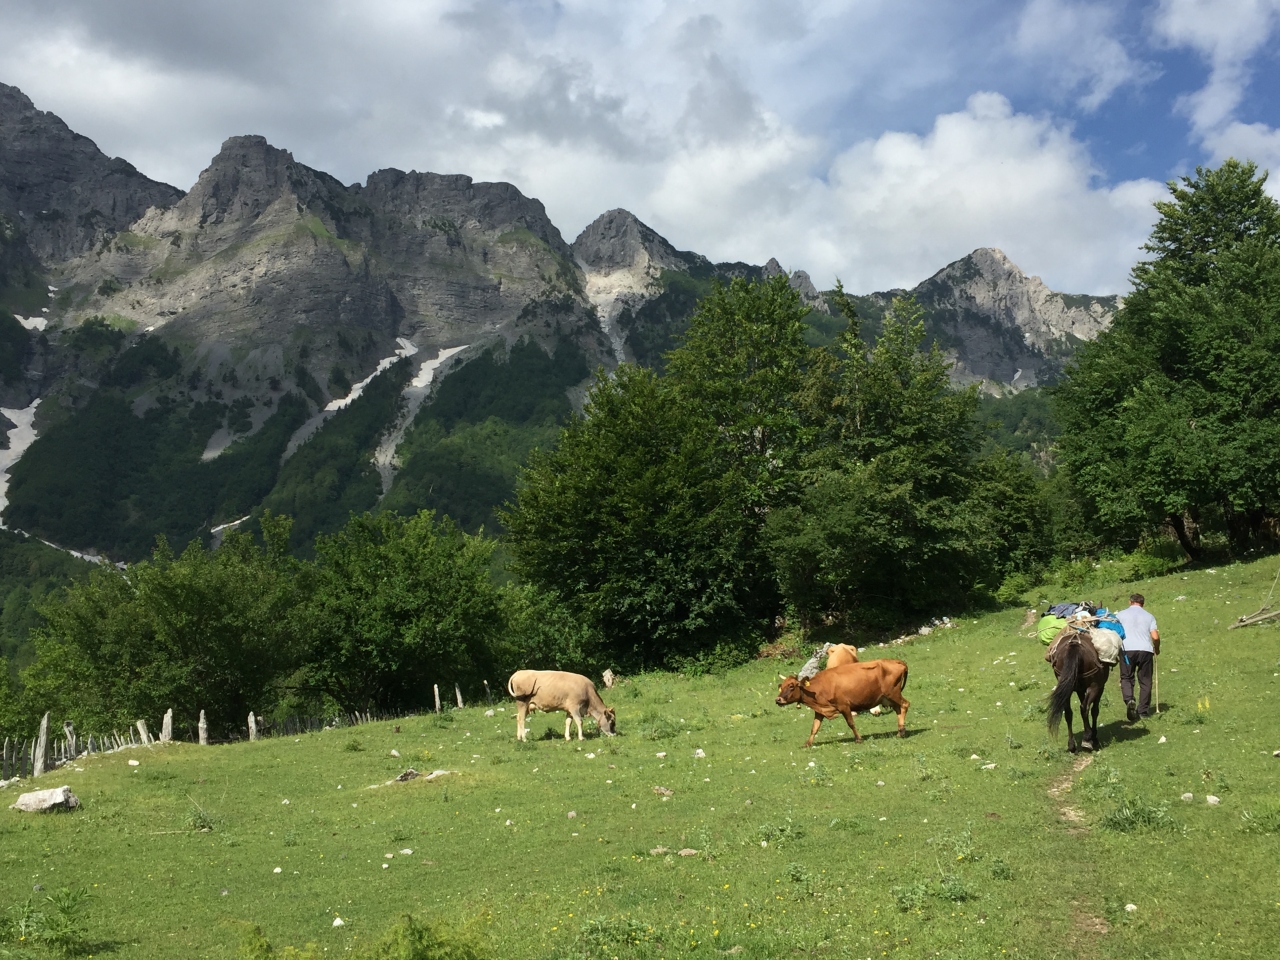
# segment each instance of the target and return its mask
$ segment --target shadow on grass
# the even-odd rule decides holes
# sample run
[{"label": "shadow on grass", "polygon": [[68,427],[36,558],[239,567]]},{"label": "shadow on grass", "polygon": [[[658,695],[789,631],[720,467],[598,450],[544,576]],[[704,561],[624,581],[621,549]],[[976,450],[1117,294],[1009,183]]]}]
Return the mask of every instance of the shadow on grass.
[{"label": "shadow on grass", "polygon": [[1130,724],[1124,720],[1117,719],[1099,725],[1099,735],[1104,745],[1138,740],[1152,734],[1152,730],[1144,723]]}]

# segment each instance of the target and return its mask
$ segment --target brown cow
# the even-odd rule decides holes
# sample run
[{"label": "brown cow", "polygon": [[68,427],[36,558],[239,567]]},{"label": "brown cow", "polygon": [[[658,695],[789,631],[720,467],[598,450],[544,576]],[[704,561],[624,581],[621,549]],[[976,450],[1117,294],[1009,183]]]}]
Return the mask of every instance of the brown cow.
[{"label": "brown cow", "polygon": [[862,741],[854,722],[855,712],[878,706],[892,707],[898,715],[898,735],[903,736],[909,702],[902,697],[908,674],[907,664],[899,660],[882,659],[850,664],[821,671],[810,680],[801,681],[795,676],[784,678],[775,702],[779,706],[802,704],[815,712],[813,726],[805,747],[811,747],[823,720],[839,715],[844,716],[858,743]]},{"label": "brown cow", "polygon": [[595,719],[602,733],[612,736],[615,732],[615,711],[604,704],[591,681],[587,677],[569,672],[553,671],[523,670],[514,673],[508,680],[508,693],[517,700],[517,740],[527,740],[526,716],[531,712],[540,710],[546,712],[561,710],[566,711],[565,739],[570,740],[571,724],[577,722],[578,740],[583,740],[582,717],[585,712]]}]

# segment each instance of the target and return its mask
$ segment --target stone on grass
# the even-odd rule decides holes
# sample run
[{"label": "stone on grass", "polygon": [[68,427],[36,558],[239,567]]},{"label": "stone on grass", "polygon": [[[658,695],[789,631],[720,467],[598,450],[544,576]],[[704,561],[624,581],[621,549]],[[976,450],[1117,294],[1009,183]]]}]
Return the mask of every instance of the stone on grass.
[{"label": "stone on grass", "polygon": [[650,850],[650,856],[662,856],[669,853],[669,849],[664,846],[658,846]]},{"label": "stone on grass", "polygon": [[656,794],[665,798],[673,796],[673,791],[670,789],[663,786],[654,786],[652,791]]},{"label": "stone on grass", "polygon": [[698,854],[697,850],[690,848],[684,848],[678,851],[678,855],[682,857],[694,856]]},{"label": "stone on grass", "polygon": [[572,810],[567,813],[567,819],[576,819],[577,815],[576,811],[572,811]]},{"label": "stone on grass", "polygon": [[131,766],[136,767],[140,765],[140,762],[134,759],[128,760],[128,765]]},{"label": "stone on grass", "polygon": [[339,917],[335,917],[335,918],[332,924],[333,927],[340,927],[345,925],[345,922]]},{"label": "stone on grass", "polygon": [[419,774],[414,768],[410,768],[395,778],[394,782],[406,782],[419,776]]},{"label": "stone on grass", "polygon": [[394,749],[390,750],[390,755],[395,758],[399,758],[400,754],[398,750]]},{"label": "stone on grass", "polygon": [[47,812],[63,810],[74,810],[80,806],[80,802],[67,785],[61,787],[48,789],[21,794],[16,802],[11,805],[10,809],[26,812]]},{"label": "stone on grass", "polygon": [[1185,802],[1189,802],[1193,801],[1194,797],[1193,793],[1187,792],[1181,795],[1181,799]]},{"label": "stone on grass", "polygon": [[1206,797],[1207,803],[1211,805],[1217,805],[1221,803],[1220,798],[1214,795],[1210,795]]},{"label": "stone on grass", "polygon": [[1158,741],[1158,744],[1163,744],[1167,742],[1167,737],[1166,737],[1162,735]]},{"label": "stone on grass", "polygon": [[1124,908],[1127,913],[1131,913],[1135,912],[1138,908],[1135,904],[1130,903],[1126,904]]},{"label": "stone on grass", "polygon": [[701,748],[697,748],[694,753],[694,757],[698,759],[702,759],[706,757],[705,751]]}]

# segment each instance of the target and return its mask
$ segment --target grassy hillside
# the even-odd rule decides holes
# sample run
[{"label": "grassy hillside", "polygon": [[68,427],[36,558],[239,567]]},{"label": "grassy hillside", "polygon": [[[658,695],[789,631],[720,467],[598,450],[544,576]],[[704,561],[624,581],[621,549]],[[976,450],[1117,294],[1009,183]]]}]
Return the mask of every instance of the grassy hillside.
[{"label": "grassy hillside", "polygon": [[[736,956],[1129,958],[1272,956],[1280,890],[1280,772],[1274,720],[1280,635],[1276,626],[1226,633],[1231,618],[1259,607],[1277,570],[1273,559],[1141,583],[1166,640],[1159,666],[1162,713],[1145,725],[1125,726],[1114,679],[1102,715],[1104,750],[1077,760],[1047,738],[1041,704],[1053,677],[1016,609],[865,655],[902,657],[910,663],[908,738],[895,739],[893,717],[859,717],[864,744],[854,745],[844,725],[826,724],[813,751],[801,749],[811,715],[773,705],[777,675],[800,664],[766,659],[719,677],[643,676],[605,695],[618,712],[620,736],[565,744],[559,717],[536,716],[528,745],[515,743],[512,706],[487,718],[480,707],[389,723],[240,745],[125,751],[44,778],[44,785],[71,784],[85,806],[71,815],[36,816],[0,809],[0,910],[66,886],[91,891],[86,918],[94,952],[127,958],[232,957],[245,921],[259,925],[274,944],[314,942],[334,955],[378,935],[406,910],[477,925],[497,958]],[[408,767],[457,771],[437,780],[378,786]],[[1118,603],[1128,586],[1095,593],[1094,600]],[[3,944],[15,956],[42,956]]]}]

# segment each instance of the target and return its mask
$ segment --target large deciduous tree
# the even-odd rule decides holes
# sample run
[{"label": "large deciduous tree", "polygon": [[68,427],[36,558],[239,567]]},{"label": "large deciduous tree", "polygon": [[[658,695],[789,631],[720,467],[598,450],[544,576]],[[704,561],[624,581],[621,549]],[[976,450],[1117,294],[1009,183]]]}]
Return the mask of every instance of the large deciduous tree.
[{"label": "large deciduous tree", "polygon": [[477,684],[494,671],[489,651],[502,622],[499,595],[488,574],[493,542],[463,533],[447,520],[438,521],[425,510],[407,519],[391,513],[353,515],[341,531],[316,539],[316,563],[309,599],[301,613],[308,638],[304,674],[307,683],[349,710],[421,707],[431,702],[431,685]]},{"label": "large deciduous tree", "polygon": [[1229,160],[1216,169],[1197,168],[1196,175],[1170,183],[1170,198],[1156,204],[1160,217],[1145,248],[1153,256],[1133,268],[1133,288],[1108,331],[1082,350],[1055,396],[1056,411],[1062,425],[1061,460],[1091,508],[1093,520],[1113,535],[1131,542],[1160,525],[1171,530],[1192,557],[1200,551],[1197,532],[1203,525],[1222,530],[1237,553],[1255,544],[1280,511],[1280,207],[1264,190],[1266,178],[1253,164]]}]

